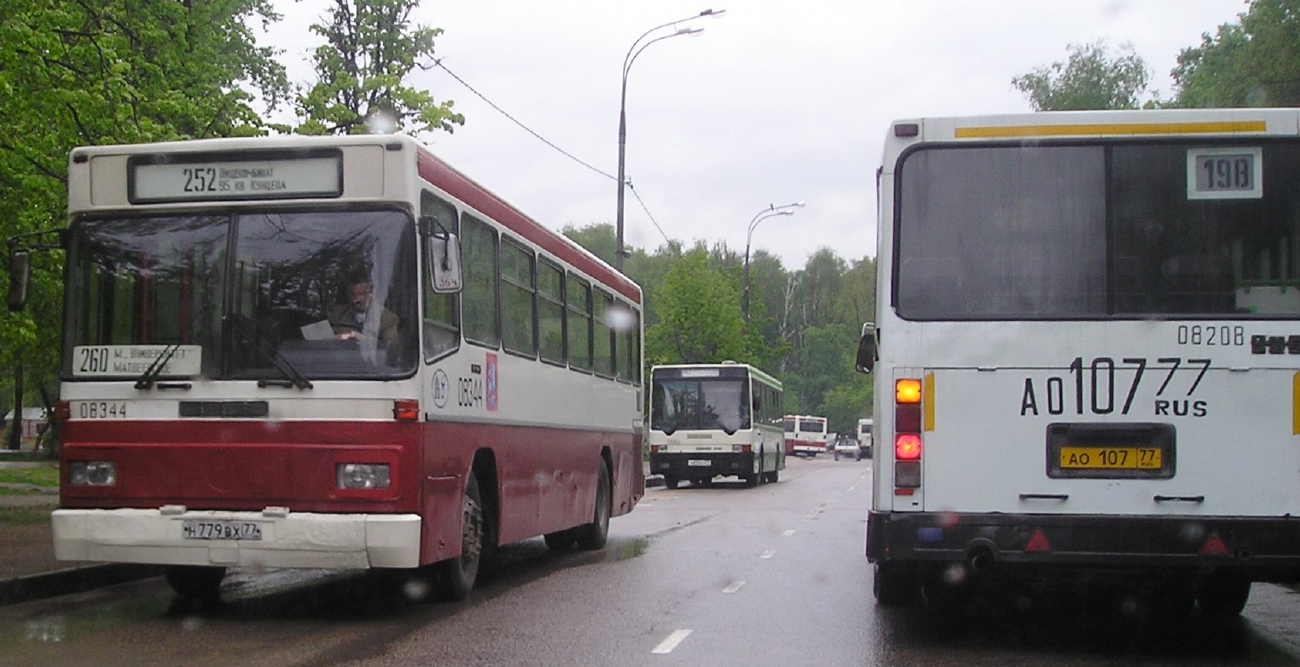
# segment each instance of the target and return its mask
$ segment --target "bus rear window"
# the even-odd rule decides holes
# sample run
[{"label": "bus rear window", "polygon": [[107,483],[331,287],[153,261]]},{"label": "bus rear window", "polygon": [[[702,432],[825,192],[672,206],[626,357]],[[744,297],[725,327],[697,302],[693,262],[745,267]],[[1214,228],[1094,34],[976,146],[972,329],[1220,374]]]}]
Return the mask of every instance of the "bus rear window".
[{"label": "bus rear window", "polygon": [[[1209,316],[1226,318],[1300,314],[1300,215],[1300,143],[1275,141],[1250,145],[1152,142],[1111,145],[1068,145],[930,146],[905,154],[898,164],[894,304],[901,317],[917,320],[1094,318],[1098,317]],[[1209,155],[1235,152],[1260,156],[1256,189],[1208,197],[1188,174]]]}]

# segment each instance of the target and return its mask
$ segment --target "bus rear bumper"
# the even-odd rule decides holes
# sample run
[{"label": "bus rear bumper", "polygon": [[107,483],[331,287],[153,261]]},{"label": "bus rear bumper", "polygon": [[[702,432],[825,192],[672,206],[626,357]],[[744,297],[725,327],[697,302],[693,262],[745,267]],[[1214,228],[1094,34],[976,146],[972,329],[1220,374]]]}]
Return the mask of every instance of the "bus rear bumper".
[{"label": "bus rear bumper", "polygon": [[[187,511],[168,512],[155,509],[56,509],[52,516],[55,555],[58,560],[241,567],[357,569],[376,568],[411,568],[419,565],[421,518],[413,514],[334,514],[275,512]],[[246,539],[209,539],[198,536],[218,525],[234,527],[256,524],[255,539],[246,533]]]},{"label": "bus rear bumper", "polygon": [[1123,516],[954,513],[870,513],[868,517],[866,555],[871,562],[926,564],[965,563],[978,567],[1045,567],[1084,570],[1098,568],[1161,569],[1186,568],[1204,570],[1226,568],[1242,571],[1253,581],[1295,582],[1300,579],[1300,517]]}]

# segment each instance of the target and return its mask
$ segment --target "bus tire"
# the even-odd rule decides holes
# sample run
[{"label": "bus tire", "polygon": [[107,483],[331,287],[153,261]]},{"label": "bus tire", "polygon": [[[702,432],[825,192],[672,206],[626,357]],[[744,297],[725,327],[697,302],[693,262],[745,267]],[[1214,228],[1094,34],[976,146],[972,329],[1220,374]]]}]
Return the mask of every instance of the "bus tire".
[{"label": "bus tire", "polygon": [[677,489],[680,483],[679,479],[673,476],[665,475],[664,480],[665,487],[668,489]]},{"label": "bus tire", "polygon": [[209,566],[188,566],[174,565],[165,567],[164,571],[165,577],[172,589],[181,597],[205,601],[217,600],[220,586],[226,573],[226,568]]},{"label": "bus tire", "polygon": [[883,564],[876,564],[873,580],[873,593],[878,603],[882,606],[902,606],[912,602],[917,591],[916,580],[911,570],[907,567],[895,564]]},{"label": "bus tire", "polygon": [[612,492],[609,472],[602,458],[598,466],[596,501],[591,523],[580,526],[574,530],[573,537],[578,547],[583,550],[598,550],[603,548],[607,543],[612,504]]},{"label": "bus tire", "polygon": [[1251,583],[1243,573],[1229,570],[1220,570],[1209,573],[1197,586],[1196,599],[1202,615],[1214,618],[1225,618],[1239,615],[1243,610],[1250,594]]},{"label": "bus tire", "polygon": [[461,555],[435,564],[437,584],[436,589],[436,596],[440,599],[448,601],[461,601],[467,598],[476,580],[485,544],[486,529],[482,503],[477,480],[472,471],[467,478],[463,500],[462,540]]}]

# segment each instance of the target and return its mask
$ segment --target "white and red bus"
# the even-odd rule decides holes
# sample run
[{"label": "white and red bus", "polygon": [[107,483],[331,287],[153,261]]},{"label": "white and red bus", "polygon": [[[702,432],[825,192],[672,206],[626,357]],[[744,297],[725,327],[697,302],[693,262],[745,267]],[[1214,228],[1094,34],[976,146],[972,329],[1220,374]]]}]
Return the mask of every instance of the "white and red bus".
[{"label": "white and red bus", "polygon": [[890,124],[879,177],[878,284],[875,321],[865,326],[857,366],[874,371],[876,441],[873,504],[868,517],[866,553],[875,564],[874,592],[882,605],[908,602],[919,591],[930,600],[949,600],[989,586],[1007,599],[1030,600],[1057,592],[1107,589],[1159,611],[1231,616],[1242,611],[1253,582],[1300,580],[1300,129],[1300,109],[1240,109],[1049,113],[903,120]]},{"label": "white and red bus", "polygon": [[[68,227],[58,233],[67,252],[64,343],[60,410],[63,479],[52,523],[58,559],[164,564],[171,584],[182,596],[214,596],[227,567],[394,569],[433,577],[444,598],[463,599],[473,586],[481,557],[494,547],[541,535],[553,550],[602,548],[610,517],[630,512],[644,493],[641,438],[642,298],[640,287],[563,237],[545,228],[404,136],[230,139],[78,148],[70,153]],[[20,250],[12,264],[21,276],[30,259]]]},{"label": "white and red bus", "polygon": [[817,416],[797,415],[785,415],[782,420],[784,432],[785,445],[787,453],[792,455],[812,458],[827,450],[828,429],[826,418]]}]

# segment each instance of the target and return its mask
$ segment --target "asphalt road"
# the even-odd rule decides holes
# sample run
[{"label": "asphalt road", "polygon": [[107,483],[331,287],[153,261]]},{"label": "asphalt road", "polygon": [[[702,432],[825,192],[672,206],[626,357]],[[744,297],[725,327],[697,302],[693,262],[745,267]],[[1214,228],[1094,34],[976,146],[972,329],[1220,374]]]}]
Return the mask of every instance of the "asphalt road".
[{"label": "asphalt road", "polygon": [[1296,597],[1287,588],[1257,587],[1244,619],[1212,625],[1195,618],[1169,625],[1132,617],[1114,608],[1075,608],[1052,614],[993,614],[953,619],[918,609],[879,609],[870,595],[871,571],[862,552],[871,462],[792,460],[780,483],[749,489],[730,481],[707,488],[652,489],[633,514],[613,520],[609,546],[600,552],[553,555],[536,539],[505,549],[501,565],[487,571],[469,601],[456,604],[418,603],[361,575],[310,571],[237,572],[224,587],[222,604],[200,608],[178,602],[159,578],[86,593],[0,608],[0,664],[29,665],[359,666],[458,665],[731,665],[789,667],[793,665],[1262,665],[1295,664]]}]

